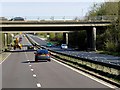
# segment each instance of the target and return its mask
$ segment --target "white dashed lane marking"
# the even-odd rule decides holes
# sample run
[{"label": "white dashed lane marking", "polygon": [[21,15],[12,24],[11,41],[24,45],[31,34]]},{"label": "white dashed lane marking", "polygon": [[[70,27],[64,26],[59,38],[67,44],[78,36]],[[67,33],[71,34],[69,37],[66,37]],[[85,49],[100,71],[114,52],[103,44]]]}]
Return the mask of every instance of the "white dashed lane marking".
[{"label": "white dashed lane marking", "polygon": [[33,74],[33,77],[36,77],[36,74]]},{"label": "white dashed lane marking", "polygon": [[31,71],[34,71],[34,69],[31,69]]},{"label": "white dashed lane marking", "polygon": [[33,65],[30,64],[29,66],[31,67]]},{"label": "white dashed lane marking", "polygon": [[41,86],[41,84],[39,83],[37,83],[37,87],[40,88]]},{"label": "white dashed lane marking", "polygon": [[[39,88],[41,88],[41,84],[39,82],[37,78],[37,76],[34,72],[34,70],[30,62],[30,58],[29,60],[27,53],[25,51],[25,55],[27,59],[31,72],[32,70],[33,76],[36,80],[36,86]],[[28,40],[27,37],[26,39]]]}]

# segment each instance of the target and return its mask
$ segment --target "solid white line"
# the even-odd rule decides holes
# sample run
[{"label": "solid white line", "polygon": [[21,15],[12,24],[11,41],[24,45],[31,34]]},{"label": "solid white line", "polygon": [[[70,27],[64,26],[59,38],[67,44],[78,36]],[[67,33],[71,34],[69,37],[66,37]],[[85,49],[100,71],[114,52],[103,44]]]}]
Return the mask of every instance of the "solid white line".
[{"label": "solid white line", "polygon": [[10,52],[6,58],[1,61],[3,62],[0,62],[1,65],[11,54]]},{"label": "solid white line", "polygon": [[39,87],[40,89],[41,85],[40,83],[39,83],[37,83],[37,87]]},{"label": "solid white line", "polygon": [[117,88],[117,87],[108,83],[94,77],[92,77],[92,76],[85,73],[81,71],[67,65],[56,60],[52,58],[51,57],[52,60],[70,69],[76,72],[85,76],[89,78],[102,84],[109,87],[115,89],[113,88]]}]

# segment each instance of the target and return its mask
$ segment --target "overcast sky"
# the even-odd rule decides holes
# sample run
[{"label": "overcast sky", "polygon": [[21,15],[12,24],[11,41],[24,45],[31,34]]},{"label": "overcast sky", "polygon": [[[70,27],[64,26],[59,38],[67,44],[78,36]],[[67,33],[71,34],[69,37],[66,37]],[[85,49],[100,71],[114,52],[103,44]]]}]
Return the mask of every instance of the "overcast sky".
[{"label": "overcast sky", "polygon": [[55,16],[60,18],[64,16],[69,17],[73,17],[77,16],[81,17],[86,15],[87,13],[91,8],[94,3],[100,3],[105,1],[103,0],[1,0],[1,6],[0,4],[1,12],[0,16],[13,17],[19,16],[24,17],[30,18],[31,16],[31,18],[35,17],[37,18],[38,16],[45,17]]}]

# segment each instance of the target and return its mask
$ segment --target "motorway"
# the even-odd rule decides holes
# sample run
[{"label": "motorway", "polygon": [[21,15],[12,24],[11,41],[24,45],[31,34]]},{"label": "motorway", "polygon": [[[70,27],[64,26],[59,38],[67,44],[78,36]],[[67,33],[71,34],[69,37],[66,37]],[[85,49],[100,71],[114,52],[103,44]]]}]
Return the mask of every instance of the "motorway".
[{"label": "motorway", "polygon": [[[2,63],[2,88],[115,88],[115,87],[103,81],[86,74],[84,72],[80,71],[79,71],[61,63],[56,60],[51,58],[51,62],[35,62],[34,59],[34,52],[32,51],[22,51],[27,49],[25,48],[27,47],[22,47],[24,48],[20,51],[21,50],[16,50],[15,52],[11,52],[11,53]],[[22,44],[30,44],[26,37],[22,37]],[[42,43],[45,44],[45,43],[46,42]],[[18,51],[20,52],[17,52]]]},{"label": "motorway", "polygon": [[[103,54],[99,54],[95,52],[91,51],[93,52],[79,51],[77,51],[71,48],[65,49],[67,50],[62,49],[59,47],[50,47],[52,48],[48,48],[48,49],[58,52],[73,56],[87,59],[99,62],[102,62],[115,65],[120,66],[120,57],[116,56],[109,55]],[[47,42],[43,40],[42,40],[38,37],[37,36],[29,35],[32,39],[40,45],[42,46],[46,46]]]}]

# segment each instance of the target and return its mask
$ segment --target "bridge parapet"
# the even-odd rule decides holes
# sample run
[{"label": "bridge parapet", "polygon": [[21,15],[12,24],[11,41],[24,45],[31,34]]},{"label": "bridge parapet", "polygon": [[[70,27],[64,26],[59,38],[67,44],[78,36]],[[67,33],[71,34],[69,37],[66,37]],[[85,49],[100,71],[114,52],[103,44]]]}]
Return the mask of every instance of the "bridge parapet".
[{"label": "bridge parapet", "polygon": [[[33,21],[31,22],[36,21],[41,21],[39,22],[44,21],[60,21],[58,22],[63,21],[61,22],[66,21],[64,22],[73,21],[71,22],[75,21],[73,22],[86,21],[84,20],[89,21],[107,21],[116,20],[118,17],[118,15],[100,15],[98,16],[31,16],[19,17],[19,18],[23,18],[23,21]],[[22,21],[18,19],[19,20],[13,18],[17,18],[18,17],[12,17],[8,16],[6,17],[0,17],[0,22],[1,20],[4,21]]]},{"label": "bridge parapet", "polygon": [[76,21],[72,20],[64,21],[57,21],[59,20],[53,21],[37,21],[33,20],[35,21],[0,21],[0,24],[109,24],[112,22],[110,21],[88,21],[90,20],[86,21]]}]

